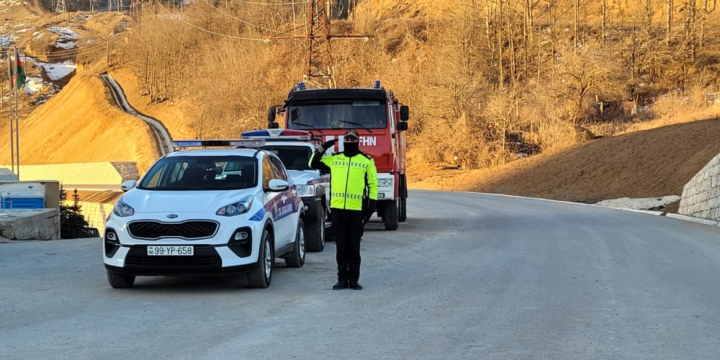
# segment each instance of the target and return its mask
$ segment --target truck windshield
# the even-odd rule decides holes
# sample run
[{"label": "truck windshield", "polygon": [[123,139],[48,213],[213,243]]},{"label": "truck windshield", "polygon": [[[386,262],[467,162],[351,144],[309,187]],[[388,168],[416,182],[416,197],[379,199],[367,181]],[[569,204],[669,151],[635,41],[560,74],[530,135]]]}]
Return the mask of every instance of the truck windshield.
[{"label": "truck windshield", "polygon": [[265,146],[261,149],[275,153],[281,160],[288,170],[297,170],[301,171],[310,170],[309,163],[312,152],[310,147],[304,146]]},{"label": "truck windshield", "polygon": [[293,129],[312,130],[313,127],[317,129],[354,129],[358,128],[377,129],[382,129],[387,127],[387,112],[384,102],[379,100],[340,100],[338,101],[309,102],[295,103],[289,107],[289,128]]},{"label": "truck windshield", "polygon": [[178,156],[163,158],[154,164],[143,178],[138,186],[139,189],[152,190],[172,190],[176,191],[187,190],[230,190],[245,189],[255,187],[257,182],[257,163],[255,158],[236,156]]}]

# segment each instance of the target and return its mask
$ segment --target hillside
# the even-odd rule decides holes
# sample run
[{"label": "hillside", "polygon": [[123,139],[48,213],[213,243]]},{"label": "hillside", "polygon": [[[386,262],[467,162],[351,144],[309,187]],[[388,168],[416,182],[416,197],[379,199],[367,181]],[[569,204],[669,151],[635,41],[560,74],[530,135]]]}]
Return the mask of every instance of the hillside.
[{"label": "hillside", "polygon": [[[123,112],[111,103],[111,99],[100,78],[96,76],[76,75],[60,93],[41,105],[26,119],[21,119],[20,124],[21,164],[45,164],[79,162],[118,161],[137,161],[139,170],[144,171],[158,156],[149,130],[142,121]],[[3,163],[9,163],[10,155],[10,147],[8,141],[1,141],[0,146],[0,158]],[[0,134],[9,134],[8,123],[3,120],[0,124]]]},{"label": "hillside", "polygon": [[494,169],[469,171],[447,170],[430,175],[411,174],[411,188],[487,192],[591,203],[606,199],[626,197],[638,198],[671,195],[681,195],[683,186],[716,155],[720,153],[720,118],[666,126],[593,141],[553,153],[542,154],[501,166]]}]

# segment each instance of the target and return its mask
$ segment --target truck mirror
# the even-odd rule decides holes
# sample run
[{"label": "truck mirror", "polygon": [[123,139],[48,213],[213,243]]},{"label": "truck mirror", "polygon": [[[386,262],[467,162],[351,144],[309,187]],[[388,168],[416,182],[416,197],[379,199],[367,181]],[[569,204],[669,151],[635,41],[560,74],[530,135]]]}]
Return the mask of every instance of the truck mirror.
[{"label": "truck mirror", "polygon": [[276,112],[277,114],[276,107],[274,106],[270,106],[268,109],[267,117],[268,121],[268,123],[274,123],[276,119]]},{"label": "truck mirror", "polygon": [[400,120],[405,121],[407,121],[409,118],[409,107],[407,106],[401,106],[400,109]]},{"label": "truck mirror", "polygon": [[398,131],[404,131],[408,130],[408,123],[403,121],[397,124],[397,127]]}]

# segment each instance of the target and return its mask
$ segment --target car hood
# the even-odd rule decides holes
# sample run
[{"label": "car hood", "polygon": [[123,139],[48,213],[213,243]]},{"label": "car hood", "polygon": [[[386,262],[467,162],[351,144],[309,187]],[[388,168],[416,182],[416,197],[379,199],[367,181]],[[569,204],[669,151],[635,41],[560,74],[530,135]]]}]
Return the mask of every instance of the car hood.
[{"label": "car hood", "polygon": [[308,183],[308,181],[314,180],[320,177],[319,171],[315,170],[300,171],[298,170],[288,170],[288,174],[296,185],[303,185]]},{"label": "car hood", "polygon": [[136,214],[149,213],[214,213],[220,208],[238,201],[249,195],[254,195],[258,189],[229,190],[217,191],[164,191],[152,190],[134,189],[123,195],[122,201],[134,208]]}]

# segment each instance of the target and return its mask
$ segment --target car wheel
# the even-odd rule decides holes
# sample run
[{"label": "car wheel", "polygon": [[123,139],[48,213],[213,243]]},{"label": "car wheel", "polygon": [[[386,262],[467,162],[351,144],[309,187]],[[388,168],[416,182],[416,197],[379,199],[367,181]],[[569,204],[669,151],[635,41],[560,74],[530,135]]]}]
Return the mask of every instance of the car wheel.
[{"label": "car wheel", "polygon": [[322,252],[324,248],[325,242],[325,218],[324,209],[320,207],[316,211],[316,219],[308,223],[306,228],[307,232],[307,251],[312,252]]},{"label": "car wheel", "polygon": [[296,234],[294,248],[293,252],[286,257],[285,260],[286,266],[294,268],[299,268],[304,265],[305,257],[305,230],[304,224],[302,219],[299,219]]},{"label": "car wheel", "polygon": [[398,199],[391,201],[387,202],[384,207],[384,214],[383,219],[384,225],[386,230],[395,230],[399,227],[398,220]]},{"label": "car wheel", "polygon": [[135,281],[136,276],[118,274],[106,269],[108,281],[111,287],[116,289],[123,288],[129,288],[133,286]]},{"label": "car wheel", "polygon": [[271,240],[270,232],[266,229],[264,229],[259,248],[258,261],[257,268],[247,274],[248,285],[252,288],[266,288],[271,284],[273,267],[275,259],[274,254],[274,249]]}]

